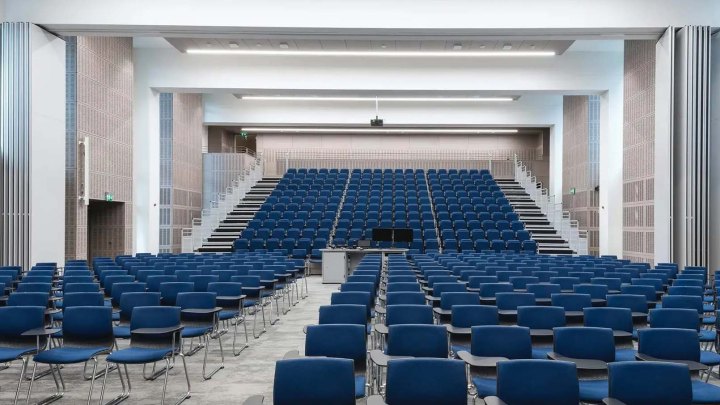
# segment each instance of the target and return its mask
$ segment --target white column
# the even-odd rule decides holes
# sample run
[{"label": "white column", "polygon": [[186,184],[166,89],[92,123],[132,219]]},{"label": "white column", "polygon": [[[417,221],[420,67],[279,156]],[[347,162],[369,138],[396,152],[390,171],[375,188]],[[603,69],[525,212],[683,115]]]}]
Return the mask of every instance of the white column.
[{"label": "white column", "polygon": [[[134,91],[133,110],[133,179],[134,206],[133,208],[135,253],[142,252],[157,253],[159,248],[159,207],[160,127],[159,92],[150,88],[147,83],[147,78],[142,74],[146,70],[136,68]],[[136,66],[143,61],[135,59]]]},{"label": "white column", "polygon": [[622,71],[621,69],[618,83],[609,90],[600,95],[600,113],[599,200],[599,251],[601,255],[616,255],[622,258],[623,246],[623,183],[622,179],[623,161],[623,102]]},{"label": "white column", "polygon": [[710,222],[709,233],[710,257],[709,270],[714,271],[720,267],[720,160],[715,157],[720,156],[720,78],[720,44],[720,34],[715,34],[711,40],[711,77],[715,79],[711,81],[710,93],[713,100],[711,100],[711,115],[710,156],[715,158],[710,159]]}]

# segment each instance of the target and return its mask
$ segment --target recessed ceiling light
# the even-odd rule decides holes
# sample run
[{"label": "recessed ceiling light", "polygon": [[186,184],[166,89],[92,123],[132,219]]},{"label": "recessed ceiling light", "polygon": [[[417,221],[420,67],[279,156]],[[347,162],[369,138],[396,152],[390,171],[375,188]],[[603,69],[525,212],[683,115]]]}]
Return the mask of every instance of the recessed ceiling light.
[{"label": "recessed ceiling light", "polygon": [[288,43],[282,42],[279,44],[279,48],[284,49],[288,49],[289,47]]},{"label": "recessed ceiling light", "polygon": [[530,47],[531,50],[535,50],[536,49],[536,45],[535,44],[531,44]]},{"label": "recessed ceiling light", "polygon": [[240,97],[244,100],[279,101],[364,101],[373,102],[377,101],[390,102],[511,102],[517,100],[518,97],[376,97],[348,96],[346,97],[340,96],[264,96],[246,95]]},{"label": "recessed ceiling light", "polygon": [[387,45],[385,44],[381,44],[380,47],[382,49],[386,49],[387,47]]},{"label": "recessed ceiling light", "polygon": [[461,43],[454,43],[452,49],[455,50],[462,50],[463,47]]},{"label": "recessed ceiling light", "polygon": [[239,48],[239,44],[238,43],[234,41],[230,41],[228,44],[229,47],[235,49]]},{"label": "recessed ceiling light", "polygon": [[206,42],[205,46],[206,45],[208,47],[212,47],[213,45],[213,43],[211,42]]},{"label": "recessed ceiling light", "polygon": [[485,44],[481,44],[479,47],[479,49],[485,49],[486,47],[486,45]]},{"label": "recessed ceiling light", "polygon": [[262,44],[258,42],[258,43],[255,44],[255,46],[259,48],[260,47],[262,47]]},{"label": "recessed ceiling light", "polygon": [[[469,58],[482,57],[547,57],[556,55],[555,51],[526,51],[506,52],[502,51],[458,52],[436,51],[337,51],[317,50],[313,51],[307,50],[259,50],[237,49],[188,49],[185,53],[193,54],[237,55],[280,56],[335,56],[358,57],[448,57],[452,58],[457,57]],[[511,45],[510,48],[503,47],[503,49],[512,49]],[[262,47],[259,43],[255,46]]]},{"label": "recessed ceiling light", "polygon": [[497,134],[513,134],[518,132],[518,129],[495,128],[431,128],[427,129],[419,128],[335,128],[321,127],[317,128],[303,127],[279,127],[275,128],[269,127],[243,127],[241,130],[254,133],[280,133],[284,132],[291,133],[367,133],[390,134],[398,133],[407,134],[423,134],[427,133],[446,134],[482,134],[486,133]]},{"label": "recessed ceiling light", "polygon": [[502,48],[504,50],[510,50],[512,49],[512,45],[510,44],[504,44]]}]

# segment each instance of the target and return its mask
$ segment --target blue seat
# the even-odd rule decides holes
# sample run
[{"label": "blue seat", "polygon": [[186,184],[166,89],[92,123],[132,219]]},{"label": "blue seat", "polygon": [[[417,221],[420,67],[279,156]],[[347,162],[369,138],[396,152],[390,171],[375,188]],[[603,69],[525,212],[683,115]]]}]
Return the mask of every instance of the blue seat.
[{"label": "blue seat", "polygon": [[512,360],[498,363],[497,368],[497,397],[486,398],[486,404],[493,405],[502,403],[509,404],[560,405],[576,405],[581,401],[576,367],[574,363],[561,361],[537,360]]},{"label": "blue seat", "polygon": [[408,405],[440,404],[449,405],[462,405],[467,404],[467,396],[465,378],[465,368],[463,362],[449,359],[400,359],[391,361],[388,365],[387,376],[387,386],[385,400],[387,404]]},{"label": "blue seat", "polygon": [[693,400],[693,386],[688,368],[684,365],[665,362],[621,362],[608,365],[608,377],[609,387],[608,398],[616,400],[628,405],[643,404],[664,405],[692,404]]},{"label": "blue seat", "polygon": [[[44,329],[44,317],[45,306],[24,306],[22,307],[8,307],[0,308],[0,362],[5,363],[10,363],[17,360],[21,360],[22,362],[19,379],[22,383],[26,373],[29,356],[36,354],[39,346],[42,350],[47,342],[47,337],[43,334],[37,336],[33,335],[23,335],[27,332]],[[17,401],[19,392],[20,384],[17,385],[15,396],[15,401]]]},{"label": "blue seat", "polygon": [[[159,371],[164,374],[166,382],[171,368],[171,360],[178,356],[182,360],[187,388],[180,401],[190,397],[190,383],[184,356],[182,350],[180,308],[176,307],[138,306],[133,309],[130,326],[131,331],[131,347],[112,352],[107,358],[105,374],[109,374],[109,367],[111,363],[127,365],[132,364],[146,364],[160,362],[165,362],[165,367]],[[123,390],[116,400],[125,399],[129,397],[130,378],[126,367],[125,380],[119,372]],[[165,389],[163,389],[160,402],[164,404],[165,396]],[[106,391],[107,379],[104,379],[102,392]]]},{"label": "blue seat", "polygon": [[[89,394],[91,398],[94,381],[97,377],[97,369],[98,357],[110,353],[114,344],[114,339],[112,323],[112,309],[104,306],[87,307],[83,306],[65,308],[62,326],[63,346],[40,352],[33,357],[34,363],[31,382],[28,391],[28,401],[32,393],[32,383],[35,379],[38,364],[47,364],[61,376],[61,365],[83,363],[93,361],[93,366]],[[62,397],[63,389],[56,383],[56,391],[52,396],[45,398],[42,402]]]},{"label": "blue seat", "polygon": [[[356,396],[356,385],[353,361],[349,359],[337,358],[310,357],[304,358],[281,360],[276,363],[273,391],[273,403],[277,405],[354,405]],[[317,384],[318,378],[322,379],[323,384]]]},{"label": "blue seat", "polygon": [[333,358],[351,359],[354,363],[355,398],[363,398],[366,394],[366,357],[367,337],[365,325],[338,324],[308,325],[305,343],[305,355],[309,357],[318,356]]}]

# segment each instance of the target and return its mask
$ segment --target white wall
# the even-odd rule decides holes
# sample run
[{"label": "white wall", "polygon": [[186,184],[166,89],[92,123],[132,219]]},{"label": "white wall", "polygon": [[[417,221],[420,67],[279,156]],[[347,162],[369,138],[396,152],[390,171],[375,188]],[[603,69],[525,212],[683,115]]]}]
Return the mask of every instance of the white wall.
[{"label": "white wall", "polygon": [[720,267],[720,161],[717,157],[720,156],[720,99],[720,56],[720,34],[716,34],[712,37],[711,48],[711,53],[712,57],[711,66],[711,87],[710,92],[715,98],[711,104],[711,123],[710,150],[710,156],[715,158],[710,158],[710,224],[709,231],[710,239],[709,243],[710,251],[710,257],[709,270],[714,271]]},{"label": "white wall", "polygon": [[31,27],[32,50],[31,73],[31,174],[30,258],[32,263],[44,261],[64,263],[65,249],[65,66],[65,41],[35,26]]},{"label": "white wall", "polygon": [[471,28],[477,32],[492,32],[516,35],[531,31],[535,28],[550,28],[554,34],[574,34],[592,32],[659,32],[669,25],[712,25],[720,22],[720,10],[717,0],[600,0],[579,2],[575,0],[516,0],[494,1],[460,0],[449,1],[423,0],[353,0],[337,1],[297,0],[248,0],[244,1],[222,0],[108,0],[104,1],[70,0],[9,0],[8,14],[12,19],[39,23],[54,29],[95,29],[99,26],[110,32],[122,32],[129,24],[135,30],[146,33],[168,32],[173,34],[219,32],[256,32],[259,27],[273,27],[272,32],[279,33],[335,32],[342,30],[378,35],[384,33],[376,29],[395,30],[411,30],[418,35],[427,35],[430,29],[451,29],[464,34]]}]

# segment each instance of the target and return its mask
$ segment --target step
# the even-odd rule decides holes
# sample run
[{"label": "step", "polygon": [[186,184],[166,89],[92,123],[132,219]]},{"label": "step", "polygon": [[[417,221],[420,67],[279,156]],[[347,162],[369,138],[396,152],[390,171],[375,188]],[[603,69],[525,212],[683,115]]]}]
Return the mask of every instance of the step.
[{"label": "step", "polygon": [[232,245],[226,247],[214,246],[203,246],[197,249],[198,252],[207,253],[227,253],[232,252]]}]

